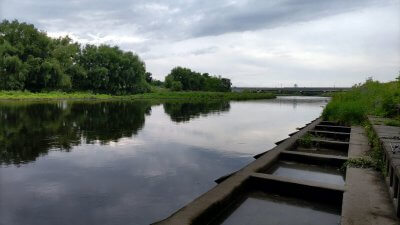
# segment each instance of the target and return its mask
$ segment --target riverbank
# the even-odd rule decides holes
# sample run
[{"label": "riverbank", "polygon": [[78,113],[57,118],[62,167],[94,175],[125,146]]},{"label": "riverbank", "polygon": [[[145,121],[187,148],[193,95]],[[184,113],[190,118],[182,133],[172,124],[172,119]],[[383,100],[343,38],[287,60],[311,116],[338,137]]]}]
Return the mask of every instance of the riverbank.
[{"label": "riverbank", "polygon": [[70,99],[93,100],[163,100],[244,100],[267,99],[272,99],[276,97],[274,94],[268,93],[248,93],[226,92],[200,92],[196,91],[190,92],[158,92],[139,94],[118,96],[105,94],[95,94],[87,92],[73,92],[69,93],[63,92],[57,92],[35,93],[23,91],[0,91],[0,100],[66,100]]},{"label": "riverbank", "polygon": [[388,124],[400,126],[400,82],[396,81],[384,83],[380,83],[376,81],[369,80],[365,83],[354,87],[349,91],[335,94],[322,113],[324,119],[338,122],[349,125],[355,125],[367,123],[367,116],[371,115],[390,118],[387,122]]},{"label": "riverbank", "polygon": [[322,114],[323,119],[339,122],[340,124],[351,125],[362,125],[367,135],[369,144],[371,148],[368,152],[361,157],[350,159],[347,164],[352,167],[367,168],[373,168],[384,173],[385,168],[383,158],[383,152],[381,143],[378,138],[376,132],[372,129],[373,125],[367,116],[375,116],[381,118],[385,117],[386,119],[382,120],[382,125],[393,126],[400,126],[400,81],[395,81],[383,83],[375,81],[369,80],[363,84],[355,86],[350,91],[335,94],[325,108]]}]

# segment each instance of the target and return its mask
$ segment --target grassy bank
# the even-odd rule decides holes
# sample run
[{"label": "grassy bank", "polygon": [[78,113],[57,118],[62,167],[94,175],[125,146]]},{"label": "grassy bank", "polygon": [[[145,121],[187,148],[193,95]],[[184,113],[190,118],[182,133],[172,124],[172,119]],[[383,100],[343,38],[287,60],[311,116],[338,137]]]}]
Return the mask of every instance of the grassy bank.
[{"label": "grassy bank", "polygon": [[395,81],[386,83],[381,83],[370,80],[363,84],[353,87],[350,91],[342,93],[338,93],[333,96],[332,99],[325,108],[322,115],[325,120],[337,121],[346,124],[361,124],[365,122],[367,118],[367,115],[371,115],[392,118],[391,123],[398,124],[400,120],[398,113],[398,106],[400,103],[400,82]]},{"label": "grassy bank", "polygon": [[372,115],[376,116],[389,118],[386,125],[400,125],[399,105],[400,103],[400,82],[396,81],[385,83],[381,83],[370,80],[361,85],[357,85],[347,92],[335,94],[332,99],[325,108],[322,115],[325,120],[337,121],[344,124],[351,125],[363,125],[367,134],[371,149],[365,156],[358,158],[351,159],[344,165],[346,166],[368,168],[373,168],[384,173],[383,152],[382,147],[370,123],[367,118],[368,115]]},{"label": "grassy bank", "polygon": [[104,94],[96,94],[84,92],[74,92],[70,93],[60,92],[55,92],[37,93],[18,91],[0,91],[0,100],[43,100],[76,99],[88,99],[111,100],[113,99],[118,100],[139,100],[143,99],[154,100],[218,100],[216,99],[225,100],[241,100],[264,99],[270,99],[275,98],[275,95],[268,93],[247,93],[225,92],[172,92],[168,91],[140,94],[119,96]]}]

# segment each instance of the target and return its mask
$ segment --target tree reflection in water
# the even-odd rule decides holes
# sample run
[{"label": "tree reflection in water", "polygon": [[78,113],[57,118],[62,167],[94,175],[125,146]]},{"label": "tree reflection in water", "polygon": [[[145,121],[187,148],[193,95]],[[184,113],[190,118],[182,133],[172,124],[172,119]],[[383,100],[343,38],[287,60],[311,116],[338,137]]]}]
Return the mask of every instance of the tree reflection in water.
[{"label": "tree reflection in water", "polygon": [[177,122],[186,122],[194,118],[201,116],[207,115],[211,113],[216,113],[229,111],[230,107],[229,101],[212,101],[210,102],[200,102],[192,103],[184,102],[164,103],[163,105],[165,113],[169,115],[172,121]]},{"label": "tree reflection in water", "polygon": [[[92,102],[86,101],[60,101],[58,102],[6,102],[0,103],[0,163],[5,164],[18,164],[30,162],[36,160],[39,156],[47,154],[49,150],[57,150],[68,151],[74,146],[80,145],[82,143],[93,143],[98,141],[102,144],[106,144],[112,141],[117,141],[121,138],[134,136],[143,128],[145,121],[145,115],[150,115],[152,104],[148,101],[110,101],[102,102],[96,101]],[[193,103],[181,102],[171,102],[163,104],[165,113],[169,115],[172,121],[179,122],[186,122],[201,115],[205,115],[218,112],[229,111],[230,107],[229,102],[221,101],[214,101],[210,103],[202,102]]]}]

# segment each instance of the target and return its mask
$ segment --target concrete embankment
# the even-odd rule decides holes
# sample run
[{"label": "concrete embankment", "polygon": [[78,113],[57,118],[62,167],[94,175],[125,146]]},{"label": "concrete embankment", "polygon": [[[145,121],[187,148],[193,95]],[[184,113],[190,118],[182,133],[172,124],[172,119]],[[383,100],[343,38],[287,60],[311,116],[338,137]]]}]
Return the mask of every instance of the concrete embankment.
[{"label": "concrete embankment", "polygon": [[[355,168],[347,167],[346,174],[346,180],[345,191],[343,197],[343,201],[341,225],[394,225],[399,224],[387,189],[384,180],[382,173],[370,168]],[[358,158],[366,156],[370,148],[364,128],[357,126],[352,126],[351,133],[348,157],[351,158]]]},{"label": "concrete embankment", "polygon": [[400,218],[400,188],[399,184],[400,174],[400,127],[390,126],[385,125],[386,119],[383,118],[369,117],[370,122],[375,133],[376,134],[383,152],[385,182],[387,186],[392,202],[395,208],[396,214]]},{"label": "concrete embankment", "polygon": [[[331,122],[317,119],[282,141],[274,148],[262,154],[255,156],[256,160],[240,170],[217,180],[219,184],[169,217],[155,224],[181,225],[198,224],[252,225],[265,224],[345,224],[399,224],[383,179],[379,173],[370,169],[348,168],[343,166],[349,157],[359,157],[366,153],[369,149],[368,141],[361,127],[347,127]],[[393,178],[393,186],[398,188],[398,179]]]}]

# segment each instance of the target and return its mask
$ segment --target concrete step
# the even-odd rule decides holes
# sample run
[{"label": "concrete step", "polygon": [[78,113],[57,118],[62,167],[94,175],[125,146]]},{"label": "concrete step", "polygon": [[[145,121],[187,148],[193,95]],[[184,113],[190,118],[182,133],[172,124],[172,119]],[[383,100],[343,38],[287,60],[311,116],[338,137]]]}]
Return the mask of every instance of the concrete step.
[{"label": "concrete step", "polygon": [[324,148],[319,147],[319,148],[312,147],[312,148],[297,147],[297,148],[292,149],[289,151],[295,152],[299,152],[311,154],[323,155],[332,156],[336,156],[347,157],[347,151],[339,150]]},{"label": "concrete step", "polygon": [[336,132],[342,132],[349,133],[351,132],[351,128],[349,127],[343,126],[327,125],[320,125],[320,124],[315,126],[315,130],[320,130]]},{"label": "concrete step", "polygon": [[323,148],[332,149],[346,151],[348,150],[349,142],[344,141],[330,140],[323,139],[317,138],[312,138],[311,140],[313,144],[314,147],[315,145],[318,149],[319,147]]},{"label": "concrete step", "polygon": [[310,134],[322,137],[325,137],[337,139],[344,141],[348,141],[350,137],[350,134],[345,132],[338,132],[322,130],[311,130],[307,133],[311,133]]}]

